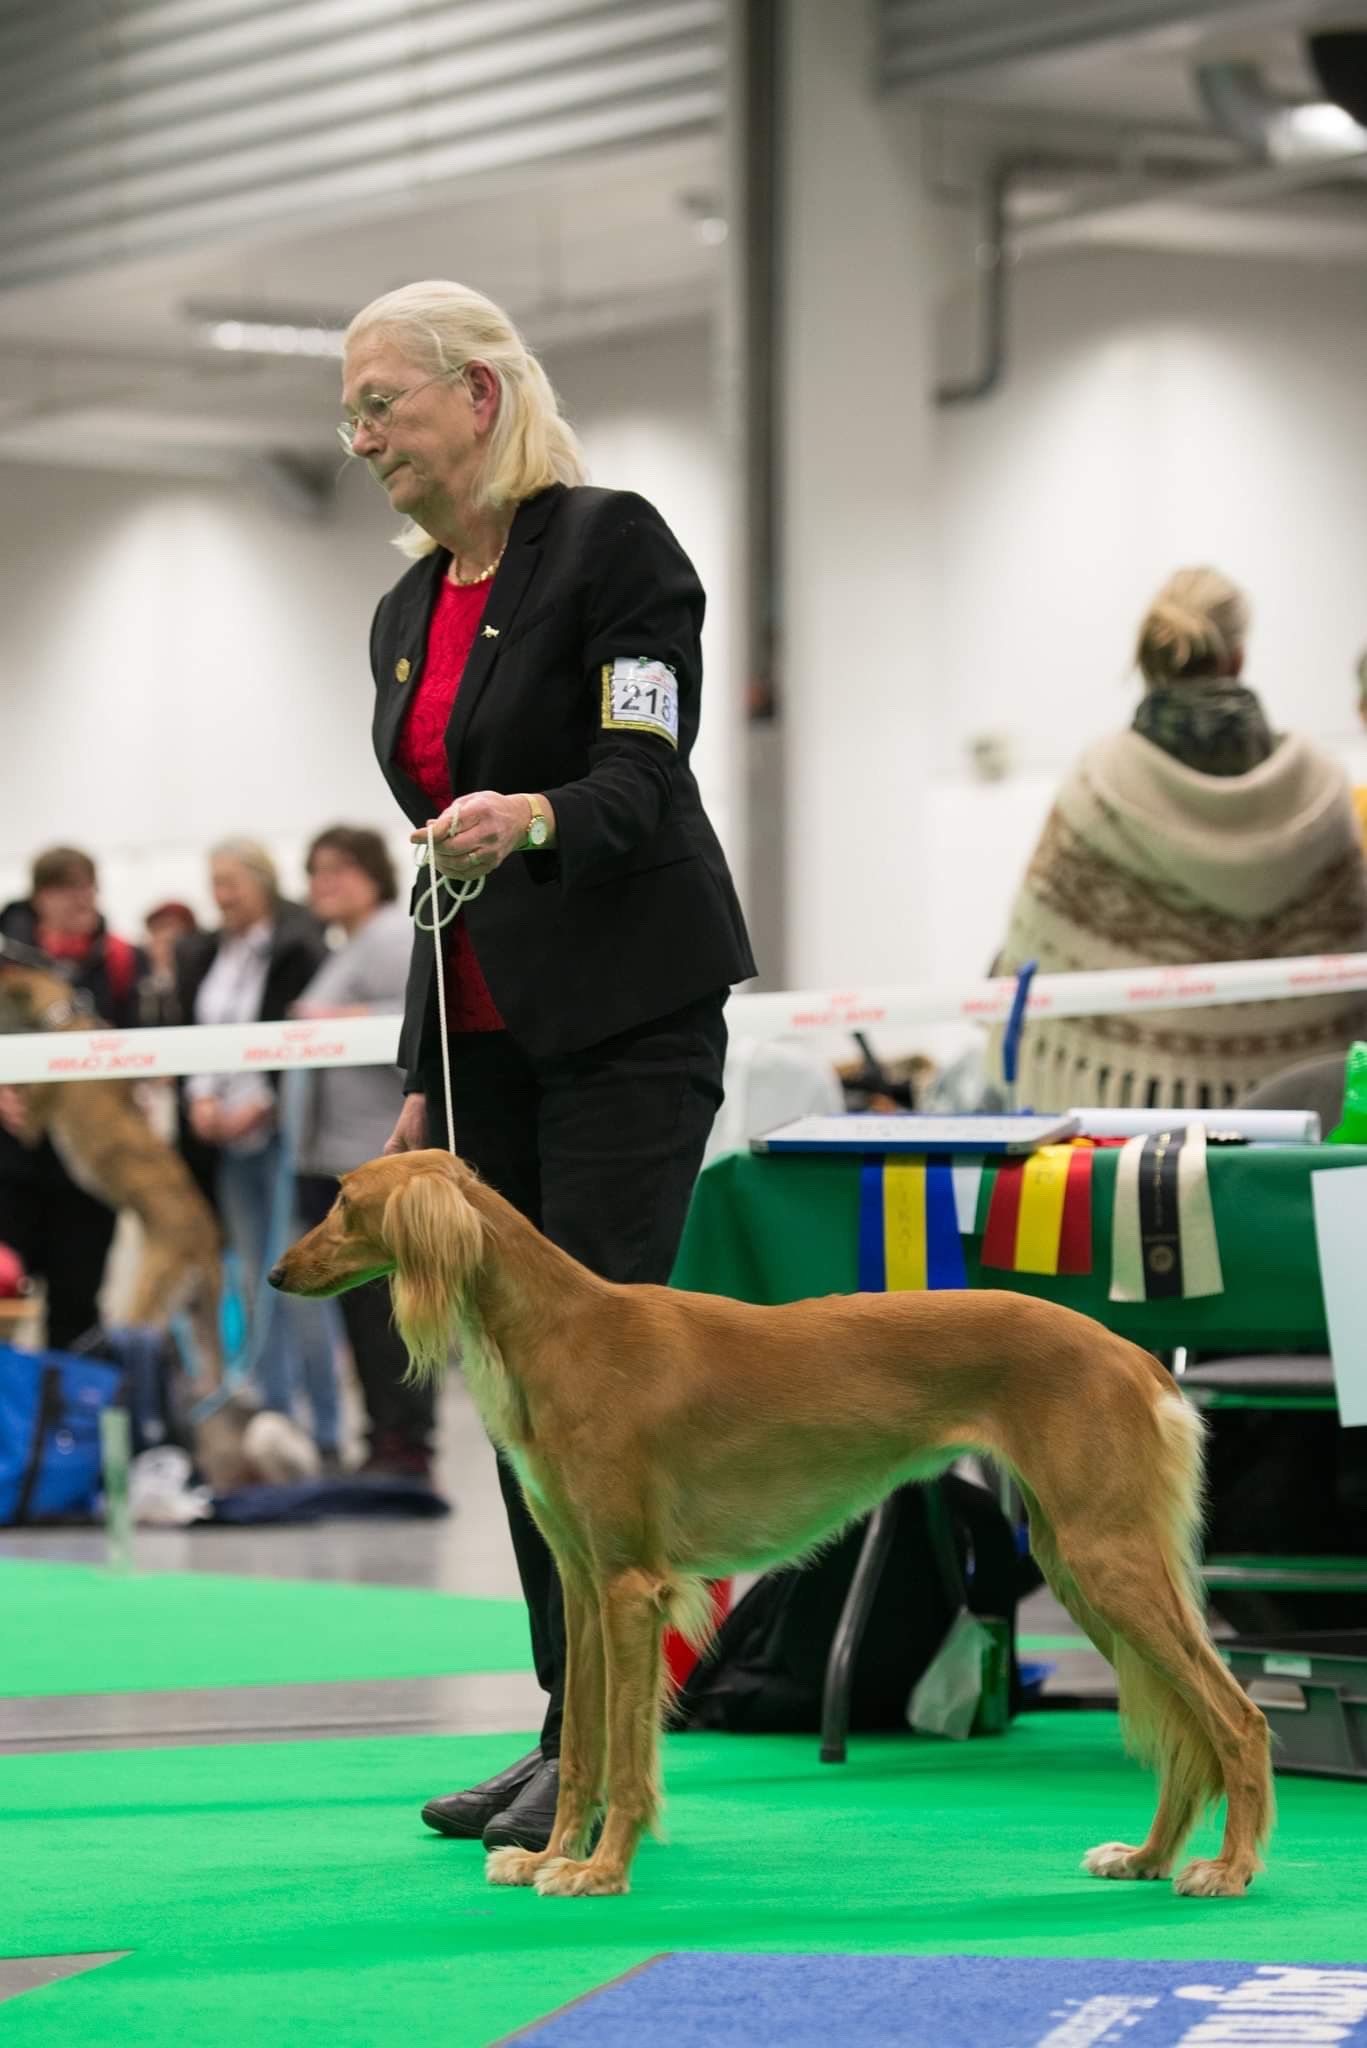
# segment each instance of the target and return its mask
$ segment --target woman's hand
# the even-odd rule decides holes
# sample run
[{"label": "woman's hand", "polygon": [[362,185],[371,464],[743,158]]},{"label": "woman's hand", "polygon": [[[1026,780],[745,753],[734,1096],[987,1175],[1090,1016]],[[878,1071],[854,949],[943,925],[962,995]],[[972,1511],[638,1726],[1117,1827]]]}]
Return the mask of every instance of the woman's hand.
[{"label": "woman's hand", "polygon": [[226,1144],[235,1143],[255,1133],[270,1122],[274,1116],[274,1100],[256,1104],[247,1104],[219,1113],[219,1139]]},{"label": "woman's hand", "polygon": [[191,1100],[188,1106],[188,1121],[194,1136],[204,1144],[217,1144],[222,1142],[221,1116],[219,1103],[215,1097],[199,1097]]},{"label": "woman's hand", "polygon": [[[522,848],[531,820],[531,807],[524,795],[506,796],[489,790],[460,797],[432,823],[438,872],[457,880],[474,879],[492,872],[512,853]],[[413,843],[425,847],[427,835],[425,826],[410,834]]]},{"label": "woman's hand", "polygon": [[406,1095],[396,1126],[382,1148],[386,1155],[427,1148],[427,1115],[425,1098],[420,1092]]}]

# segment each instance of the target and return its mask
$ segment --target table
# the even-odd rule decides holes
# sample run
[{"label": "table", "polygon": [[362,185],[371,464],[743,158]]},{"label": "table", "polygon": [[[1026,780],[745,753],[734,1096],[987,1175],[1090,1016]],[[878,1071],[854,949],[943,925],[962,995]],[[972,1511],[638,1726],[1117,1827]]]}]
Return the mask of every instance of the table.
[{"label": "table", "polygon": [[[1310,1176],[1315,1171],[1367,1166],[1367,1147],[1308,1146],[1210,1148],[1206,1158],[1224,1281],[1220,1296],[1126,1304],[1109,1300],[1114,1189],[1118,1150],[1097,1149],[1092,1178],[1093,1268],[1088,1275],[1035,1275],[983,1268],[979,1257],[995,1174],[989,1162],[980,1187],[975,1233],[963,1239],[968,1286],[1009,1289],[1053,1300],[1090,1315],[1125,1338],[1156,1352],[1327,1352],[1328,1340],[1317,1258]],[[858,1291],[858,1227],[861,1161],[857,1156],[732,1153],[712,1162],[697,1182],[672,1280],[675,1287],[771,1305],[814,1296]],[[852,1668],[892,1537],[891,1516],[885,1504],[870,1519],[861,1556],[831,1648],[826,1675],[821,1760],[844,1761]],[[959,1576],[937,1488],[927,1495],[939,1567],[951,1593]]]},{"label": "table", "polygon": [[[1162,1353],[1184,1346],[1203,1352],[1326,1352],[1328,1344],[1315,1241],[1310,1173],[1367,1165],[1367,1147],[1328,1146],[1210,1148],[1209,1181],[1225,1286],[1223,1294],[1199,1299],[1120,1303],[1108,1300],[1116,1150],[1099,1148],[1093,1162],[1093,1271],[1085,1276],[1034,1275],[981,1268],[979,1256],[994,1169],[984,1171],[975,1236],[963,1238],[969,1287],[1002,1288],[1051,1299],[1090,1315],[1133,1342]],[[712,1162],[697,1183],[673,1277],[674,1286],[768,1305],[857,1289],[860,1159],[852,1156],[750,1154],[736,1151]]]}]

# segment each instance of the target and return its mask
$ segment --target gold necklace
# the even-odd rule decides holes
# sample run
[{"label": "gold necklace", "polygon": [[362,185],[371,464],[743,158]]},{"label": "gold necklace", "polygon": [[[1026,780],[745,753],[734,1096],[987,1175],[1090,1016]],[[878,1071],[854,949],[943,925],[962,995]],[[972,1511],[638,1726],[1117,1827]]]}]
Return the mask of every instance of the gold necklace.
[{"label": "gold necklace", "polygon": [[469,576],[463,576],[453,573],[455,560],[453,555],[451,567],[448,571],[448,580],[458,587],[472,587],[491,579],[497,571],[506,550],[506,540],[493,562],[476,574]]}]

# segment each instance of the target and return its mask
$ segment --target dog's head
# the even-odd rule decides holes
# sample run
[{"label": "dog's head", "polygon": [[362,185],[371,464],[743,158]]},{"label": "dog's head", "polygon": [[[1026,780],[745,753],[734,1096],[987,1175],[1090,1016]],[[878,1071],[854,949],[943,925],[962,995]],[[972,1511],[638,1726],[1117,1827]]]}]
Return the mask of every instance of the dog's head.
[{"label": "dog's head", "polygon": [[93,1024],[89,1001],[42,961],[43,956],[7,941],[0,941],[0,1033],[27,1033],[64,1028],[74,1021]]},{"label": "dog's head", "polygon": [[484,1256],[486,1226],[467,1194],[475,1176],[450,1152],[423,1150],[380,1157],[340,1177],[338,1198],[325,1220],[288,1250],[269,1276],[272,1285],[288,1293],[315,1298],[335,1295],[389,1274],[396,1322],[416,1378],[429,1380],[441,1372]]}]

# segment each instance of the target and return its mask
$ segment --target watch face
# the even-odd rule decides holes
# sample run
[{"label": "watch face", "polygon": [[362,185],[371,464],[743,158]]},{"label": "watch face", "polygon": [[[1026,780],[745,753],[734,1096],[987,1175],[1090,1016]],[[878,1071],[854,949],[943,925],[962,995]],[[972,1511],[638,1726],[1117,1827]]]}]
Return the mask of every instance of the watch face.
[{"label": "watch face", "polygon": [[548,835],[548,826],[544,817],[537,815],[531,821],[528,831],[528,841],[534,848],[544,845]]}]

